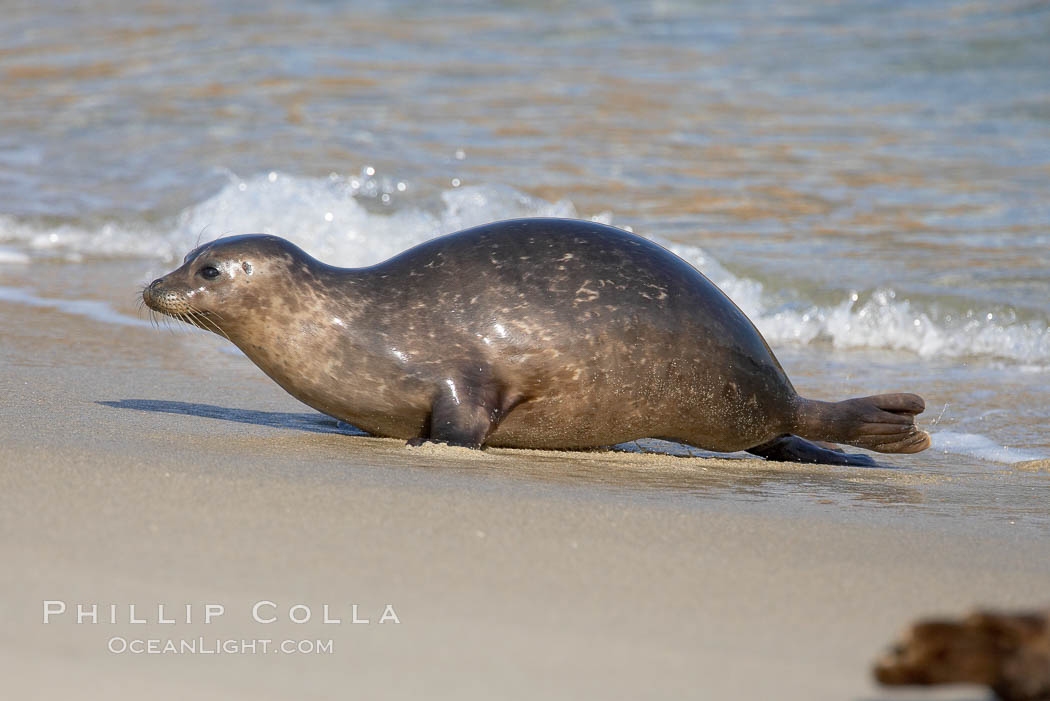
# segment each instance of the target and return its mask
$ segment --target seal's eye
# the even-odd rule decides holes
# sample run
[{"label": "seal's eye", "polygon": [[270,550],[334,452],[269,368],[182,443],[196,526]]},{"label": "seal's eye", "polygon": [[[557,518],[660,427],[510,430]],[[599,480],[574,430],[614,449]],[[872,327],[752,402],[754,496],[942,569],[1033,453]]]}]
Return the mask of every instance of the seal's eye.
[{"label": "seal's eye", "polygon": [[211,266],[202,267],[198,272],[202,277],[208,280],[213,280],[219,277],[221,273],[217,268]]}]

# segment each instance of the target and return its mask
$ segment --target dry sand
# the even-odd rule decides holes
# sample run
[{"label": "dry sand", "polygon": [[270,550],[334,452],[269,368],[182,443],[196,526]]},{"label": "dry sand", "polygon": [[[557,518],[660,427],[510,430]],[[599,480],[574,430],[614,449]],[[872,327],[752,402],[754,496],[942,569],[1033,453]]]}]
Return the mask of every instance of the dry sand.
[{"label": "dry sand", "polygon": [[[345,435],[329,420],[288,398],[244,359],[222,351],[219,339],[133,327],[119,328],[52,310],[3,304],[0,385],[0,521],[3,531],[0,576],[0,668],[7,698],[299,699],[316,698],[624,698],[829,699],[932,698],[927,692],[887,693],[870,682],[870,663],[913,616],[985,606],[1029,606],[1050,600],[1050,544],[1046,512],[1010,501],[1012,495],[1047,488],[1046,466],[1030,466],[1022,483],[996,475],[954,477],[923,472],[920,456],[905,462],[915,469],[808,468],[757,461],[624,454],[408,449],[401,442]],[[332,640],[332,654],[131,655],[106,651],[111,638]],[[132,603],[152,622],[162,602],[170,613],[193,605],[193,624],[74,624],[70,613],[43,624],[44,600],[99,604],[104,619],[114,603],[123,622]],[[252,604],[309,605],[315,619],[301,625],[252,623]],[[208,626],[198,620],[209,602],[225,605],[225,614]],[[964,687],[933,695],[937,698],[982,698],[982,691]],[[391,604],[401,623],[377,623],[386,604]],[[324,603],[342,625],[318,623]],[[352,603],[370,624],[350,624]]]}]

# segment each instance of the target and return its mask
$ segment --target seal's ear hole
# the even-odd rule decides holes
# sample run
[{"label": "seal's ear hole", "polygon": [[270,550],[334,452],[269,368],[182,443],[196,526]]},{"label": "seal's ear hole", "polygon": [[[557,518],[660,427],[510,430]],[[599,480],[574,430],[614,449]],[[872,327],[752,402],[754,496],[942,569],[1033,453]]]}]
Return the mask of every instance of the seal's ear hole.
[{"label": "seal's ear hole", "polygon": [[246,262],[242,262],[242,268],[246,274],[251,275],[253,271],[253,268],[250,262],[244,261]]}]

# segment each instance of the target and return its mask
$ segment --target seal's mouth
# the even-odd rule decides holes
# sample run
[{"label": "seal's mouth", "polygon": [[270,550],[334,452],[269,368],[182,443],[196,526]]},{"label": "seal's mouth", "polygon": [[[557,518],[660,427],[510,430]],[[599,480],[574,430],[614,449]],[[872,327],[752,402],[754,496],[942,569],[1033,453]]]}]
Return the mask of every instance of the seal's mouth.
[{"label": "seal's mouth", "polygon": [[190,303],[185,294],[175,290],[164,288],[162,277],[145,286],[142,291],[142,300],[151,313],[156,312],[204,330],[211,331],[228,338],[227,334],[221,329],[212,313],[197,308]]},{"label": "seal's mouth", "polygon": [[188,300],[186,294],[164,287],[162,278],[155,280],[143,288],[142,297],[146,305],[150,309],[175,318],[180,318],[185,314],[192,312],[202,313],[201,310],[194,309]]}]

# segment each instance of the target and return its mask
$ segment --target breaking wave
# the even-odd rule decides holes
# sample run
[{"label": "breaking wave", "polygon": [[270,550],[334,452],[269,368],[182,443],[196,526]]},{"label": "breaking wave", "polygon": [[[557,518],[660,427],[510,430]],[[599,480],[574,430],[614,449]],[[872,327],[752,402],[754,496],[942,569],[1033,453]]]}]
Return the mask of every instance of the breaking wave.
[{"label": "breaking wave", "polygon": [[[309,178],[272,173],[245,179],[230,175],[230,182],[212,197],[187,209],[163,225],[150,228],[110,222],[94,228],[67,224],[46,227],[0,216],[0,242],[15,245],[4,247],[0,264],[24,263],[30,258],[61,258],[74,261],[103,257],[136,257],[178,260],[199,242],[229,234],[253,232],[272,233],[289,239],[322,260],[344,266],[370,265],[392,256],[410,246],[439,235],[500,219],[537,216],[576,217],[580,215],[568,199],[551,203],[506,186],[490,185],[455,187],[441,193],[439,202],[429,207],[411,201],[408,185],[364,171],[358,175]],[[909,351],[923,357],[987,357],[1009,360],[1041,371],[1050,364],[1050,331],[1045,321],[1016,319],[1011,311],[971,309],[953,313],[937,312],[929,306],[901,298],[890,288],[846,292],[839,302],[821,305],[795,301],[785,303],[783,290],[767,290],[761,282],[732,274],[698,246],[673,245],[653,237],[696,266],[717,284],[745,311],[772,344],[827,343],[837,348],[873,348]],[[607,212],[591,219],[613,224]]]}]

